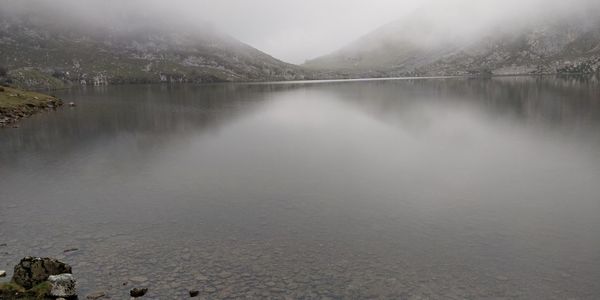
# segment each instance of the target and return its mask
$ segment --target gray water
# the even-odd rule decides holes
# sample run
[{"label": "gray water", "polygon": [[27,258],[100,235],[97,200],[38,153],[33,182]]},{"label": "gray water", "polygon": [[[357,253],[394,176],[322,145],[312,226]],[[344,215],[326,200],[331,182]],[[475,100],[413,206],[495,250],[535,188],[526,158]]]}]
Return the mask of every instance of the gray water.
[{"label": "gray water", "polygon": [[184,299],[188,289],[199,289],[203,298],[410,299],[600,299],[600,85],[596,79],[507,77],[490,79],[435,79],[306,83],[118,86],[68,90],[57,94],[66,101],[75,101],[79,106],[34,116],[20,123],[20,128],[0,130],[0,268],[9,271],[25,255],[57,257],[73,265],[82,296],[96,290],[105,291],[114,299],[126,299],[131,287],[149,286],[148,299]]}]

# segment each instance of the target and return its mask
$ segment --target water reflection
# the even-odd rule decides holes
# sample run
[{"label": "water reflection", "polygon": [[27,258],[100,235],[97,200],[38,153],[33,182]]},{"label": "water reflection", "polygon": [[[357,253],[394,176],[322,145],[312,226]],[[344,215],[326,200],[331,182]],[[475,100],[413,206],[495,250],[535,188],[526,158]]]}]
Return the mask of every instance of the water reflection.
[{"label": "water reflection", "polygon": [[[600,193],[599,84],[595,79],[509,77],[489,79],[451,79],[313,83],[182,86],[124,86],[63,92],[62,98],[79,102],[79,107],[31,118],[18,129],[0,131],[0,243],[8,242],[2,261],[13,262],[24,254],[61,256],[64,249],[76,247],[82,250],[65,257],[80,272],[82,291],[102,289],[118,299],[128,291],[122,282],[151,287],[150,297],[166,298],[183,297],[187,288],[200,288],[205,298],[457,298],[592,299],[600,293],[594,279],[600,278],[600,203],[597,197]],[[141,275],[149,278],[139,283],[130,279]]]}]

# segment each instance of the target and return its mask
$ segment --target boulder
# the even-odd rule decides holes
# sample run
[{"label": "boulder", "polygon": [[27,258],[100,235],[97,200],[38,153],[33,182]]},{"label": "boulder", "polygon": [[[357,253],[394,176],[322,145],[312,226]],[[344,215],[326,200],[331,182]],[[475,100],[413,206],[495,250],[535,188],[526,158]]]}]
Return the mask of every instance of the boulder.
[{"label": "boulder", "polygon": [[72,273],[72,269],[69,265],[52,258],[28,257],[24,257],[14,268],[14,272],[12,280],[17,284],[27,289],[29,289],[47,280],[52,275],[68,274]]},{"label": "boulder", "polygon": [[2,270],[0,270],[0,277],[5,277],[6,275],[6,271]]},{"label": "boulder", "polygon": [[52,286],[51,290],[49,294],[53,297],[58,297],[69,298],[77,296],[76,287],[76,281],[72,274],[61,274],[59,275],[52,275],[48,277],[48,281]]},{"label": "boulder", "polygon": [[142,297],[143,296],[147,293],[148,289],[146,288],[132,288],[134,289],[130,290],[130,296],[134,298]]}]

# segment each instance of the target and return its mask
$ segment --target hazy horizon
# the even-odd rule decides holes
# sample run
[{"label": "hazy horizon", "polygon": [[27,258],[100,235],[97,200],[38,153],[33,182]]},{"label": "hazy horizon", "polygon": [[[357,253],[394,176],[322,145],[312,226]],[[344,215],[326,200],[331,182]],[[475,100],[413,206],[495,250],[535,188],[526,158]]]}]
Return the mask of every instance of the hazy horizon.
[{"label": "hazy horizon", "polygon": [[364,35],[392,22],[416,17],[425,24],[430,24],[433,29],[440,28],[454,32],[469,32],[477,35],[486,28],[499,25],[506,26],[525,21],[596,10],[600,7],[596,1],[587,0],[563,1],[524,0],[491,0],[487,1],[455,0],[446,1],[438,0],[417,1],[375,0],[367,2],[357,0],[293,1],[259,0],[250,2],[238,0],[219,1],[209,0],[177,0],[166,2],[155,0],[133,0],[125,2],[117,1],[34,0],[30,1],[3,0],[3,10],[21,10],[29,13],[41,12],[55,16],[59,19],[74,18],[81,22],[109,24],[115,24],[115,19],[133,14],[142,15],[151,19],[182,22],[199,26],[210,24],[218,30],[266,53],[278,59],[299,65],[307,60],[331,53],[351,43]]}]

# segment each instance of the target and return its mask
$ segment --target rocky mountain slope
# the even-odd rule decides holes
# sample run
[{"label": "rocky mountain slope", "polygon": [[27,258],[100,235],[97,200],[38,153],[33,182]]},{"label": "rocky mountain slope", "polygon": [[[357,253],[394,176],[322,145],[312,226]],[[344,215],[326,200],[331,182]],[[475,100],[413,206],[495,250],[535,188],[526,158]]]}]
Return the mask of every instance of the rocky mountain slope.
[{"label": "rocky mountain slope", "polygon": [[331,54],[308,61],[305,66],[311,68],[332,70],[346,73],[350,76],[420,76],[465,75],[473,74],[488,75],[567,73],[594,73],[600,69],[600,18],[566,18],[554,20],[538,20],[524,23],[517,27],[501,26],[491,27],[484,31],[462,34],[457,34],[452,26],[445,28],[439,28],[415,16],[386,25]]},{"label": "rocky mountain slope", "polygon": [[101,85],[111,83],[157,82],[181,82],[258,81],[304,79],[304,74],[301,68],[278,60],[208,26],[202,28],[162,23],[158,20],[140,18],[126,21],[124,25],[95,25],[62,19],[59,24],[54,20],[36,15],[16,15],[0,8],[0,65],[9,70],[9,77],[19,85],[25,87],[52,87],[61,82],[91,85]]}]

